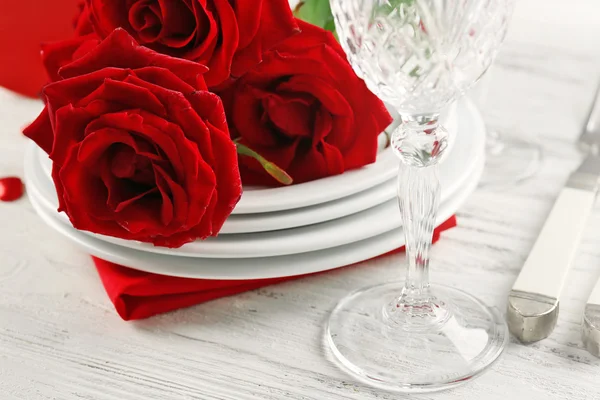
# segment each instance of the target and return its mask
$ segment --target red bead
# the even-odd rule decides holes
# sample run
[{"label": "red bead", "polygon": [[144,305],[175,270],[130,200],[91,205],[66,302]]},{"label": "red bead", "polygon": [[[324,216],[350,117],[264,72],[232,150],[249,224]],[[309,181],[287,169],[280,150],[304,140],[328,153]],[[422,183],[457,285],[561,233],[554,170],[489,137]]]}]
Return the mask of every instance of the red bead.
[{"label": "red bead", "polygon": [[8,202],[17,200],[23,195],[24,191],[24,187],[23,183],[20,178],[16,177],[7,177],[3,178],[0,178],[0,201],[4,201]]}]

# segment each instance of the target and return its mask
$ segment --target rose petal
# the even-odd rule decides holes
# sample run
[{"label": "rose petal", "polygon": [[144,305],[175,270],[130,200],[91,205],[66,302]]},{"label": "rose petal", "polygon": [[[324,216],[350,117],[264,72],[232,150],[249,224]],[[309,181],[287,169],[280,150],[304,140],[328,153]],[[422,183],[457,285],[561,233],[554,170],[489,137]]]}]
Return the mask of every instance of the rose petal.
[{"label": "rose petal", "polygon": [[91,168],[95,165],[98,164],[109,148],[111,146],[117,143],[123,144],[130,148],[135,156],[135,148],[136,144],[133,138],[129,132],[125,130],[109,127],[104,127],[102,128],[93,130],[93,131],[86,135],[84,139],[80,142],[77,158],[79,162]]},{"label": "rose petal", "polygon": [[126,238],[130,238],[113,219],[105,218],[112,212],[106,208],[107,190],[101,179],[97,176],[89,175],[89,168],[82,168],[77,160],[78,146],[76,145],[69,151],[65,161],[65,165],[53,175],[56,187],[61,187],[61,194],[58,198],[64,201],[64,209],[74,227],[81,230],[87,230],[98,233]]},{"label": "rose petal", "polygon": [[218,162],[214,169],[217,176],[216,185],[215,207],[212,218],[212,230],[213,234],[220,231],[226,219],[231,213],[240,199],[242,191],[242,184],[239,171],[235,146],[226,134],[217,127],[208,122],[209,129],[213,134],[212,139],[213,149],[214,153],[218,155]]},{"label": "rose petal", "polygon": [[376,158],[378,145],[376,138],[380,132],[378,126],[379,121],[377,121],[373,115],[363,117],[359,128],[364,132],[363,135],[358,135],[352,138],[351,145],[347,145],[344,149],[345,168],[350,169],[357,168],[375,162]]},{"label": "rose petal", "polygon": [[[161,212],[162,223],[166,226],[172,223],[175,225],[175,229],[171,232],[176,231],[187,230],[188,211],[190,208],[190,200],[185,190],[171,178],[167,172],[159,166],[155,164],[154,168],[157,184],[163,197],[163,206]],[[165,198],[170,201],[165,203]]]},{"label": "rose petal", "polygon": [[[136,157],[137,155],[135,149],[129,146],[121,146],[113,148],[117,146],[112,145],[113,149],[110,161],[110,170],[111,174],[118,178],[130,178],[135,174],[136,166]],[[80,151],[77,157],[81,160],[82,156],[82,152],[80,147]],[[92,134],[98,134],[98,131],[97,131]]]},{"label": "rose petal", "polygon": [[[107,114],[102,115],[88,124],[86,131],[91,132],[96,131],[106,127],[110,127],[124,131],[128,131],[146,139],[148,141],[154,143],[159,147],[171,164],[175,172],[178,176],[178,180],[184,180],[185,169],[183,163],[186,159],[180,150],[186,146],[188,142],[181,131],[177,132],[176,127],[161,118],[140,110]],[[168,134],[162,129],[171,129]]]},{"label": "rose petal", "polygon": [[297,153],[293,163],[289,166],[287,171],[293,178],[295,183],[300,183],[328,176],[340,174],[344,172],[344,158],[339,149],[322,141],[317,147],[311,147],[306,152]]},{"label": "rose petal", "polygon": [[[94,34],[90,34],[83,36],[78,36],[71,39],[58,42],[48,43],[43,43],[41,53],[42,61],[51,82],[62,79],[58,73],[59,69],[73,61],[75,54],[79,55],[86,54],[82,51],[88,51],[99,43],[98,37]],[[81,48],[86,49],[81,51],[77,50]]]},{"label": "rose petal", "polygon": [[150,66],[156,66],[168,69],[192,86],[197,87],[202,74],[208,71],[206,67],[198,63],[161,54],[140,45],[123,29],[117,28],[96,47],[84,56],[60,69],[59,75],[64,78],[69,78],[86,74],[108,67],[115,68],[127,68],[132,69]]},{"label": "rose petal", "polygon": [[50,84],[44,87],[43,94],[46,101],[51,122],[54,124],[53,117],[57,110],[63,106],[76,104],[80,99],[84,98],[95,90],[108,78],[119,80],[123,79],[128,75],[128,71],[114,68],[106,68],[86,75],[58,81]]},{"label": "rose petal", "polygon": [[342,116],[353,116],[353,111],[347,100],[342,95],[338,89],[333,87],[328,81],[319,77],[304,74],[292,76],[289,80],[278,85],[277,91],[289,93],[298,97],[305,93],[315,97],[331,114]]},{"label": "rose petal", "polygon": [[[212,149],[211,140],[211,135],[203,119],[208,119],[217,126],[221,127],[225,130],[225,134],[229,140],[226,119],[224,113],[223,107],[218,96],[212,93],[203,91],[198,91],[186,92],[186,97],[177,92],[166,90],[162,87],[148,82],[131,78],[131,81],[141,86],[149,88],[168,108],[168,112],[170,119],[180,126],[186,137],[193,141],[197,145],[197,149],[202,156],[202,159],[212,165],[216,162]],[[148,75],[156,72],[148,69],[143,71],[139,76],[150,79],[153,77]],[[170,82],[169,74],[165,74],[162,79],[164,84],[175,84],[175,82]]]},{"label": "rose petal", "polygon": [[88,0],[87,0],[88,8],[90,9],[91,19],[95,29],[102,37],[106,37],[117,27],[121,27],[127,30],[133,30],[128,20],[127,3],[129,2],[123,1]]},{"label": "rose petal", "polygon": [[265,147],[270,146],[283,146],[285,142],[280,141],[277,136],[273,134],[270,127],[265,125],[261,118],[264,109],[257,96],[258,90],[248,86],[240,86],[235,92],[236,99],[233,103],[229,115],[232,125],[237,133],[243,137],[247,142],[257,146]]},{"label": "rose petal", "polygon": [[91,13],[90,9],[85,1],[81,1],[79,5],[80,9],[80,14],[76,17],[75,22],[75,34],[78,36],[83,36],[89,34],[94,33],[94,28],[91,21]]},{"label": "rose petal", "polygon": [[239,49],[243,49],[250,45],[257,35],[260,25],[262,9],[264,5],[262,0],[239,0],[234,2],[234,9],[236,17],[238,21],[238,28],[240,37],[238,47]]},{"label": "rose petal", "polygon": [[[107,193],[105,207],[114,214],[122,210],[126,207],[143,198],[158,191],[154,184],[150,186],[146,185],[140,185],[128,179],[120,179],[112,173],[112,160],[106,153],[99,162],[93,165],[85,164],[82,166],[91,170],[91,175],[95,177],[99,176],[105,186]],[[82,153],[80,149],[78,156]],[[116,147],[120,145],[112,145]]]},{"label": "rose petal", "polygon": [[134,206],[127,207],[116,215],[116,222],[126,231],[130,233],[135,240],[148,241],[152,242],[154,237],[160,233],[164,228],[160,216],[161,200],[158,198],[148,197],[144,197],[137,202]]},{"label": "rose petal", "polygon": [[238,21],[229,0],[212,0],[215,8],[214,14],[218,21],[218,25],[220,30],[218,40],[219,45],[215,49],[207,64],[209,71],[205,74],[204,78],[208,87],[212,87],[218,85],[230,77],[233,58],[238,46],[239,36],[239,32],[237,26]]},{"label": "rose petal", "polygon": [[55,114],[55,122],[54,129],[55,135],[50,158],[57,164],[61,166],[65,164],[68,152],[83,139],[86,126],[94,117],[89,111],[83,108],[75,108],[71,105],[67,105],[57,110]]},{"label": "rose petal", "polygon": [[126,200],[122,201],[117,204],[116,203],[115,212],[118,212],[117,213],[122,211],[128,207],[139,201],[143,198],[147,196],[158,192],[158,191],[157,187],[149,189],[146,191],[138,194]]},{"label": "rose petal", "polygon": [[162,117],[166,117],[166,109],[156,96],[148,89],[130,83],[125,81],[119,81],[107,78],[96,90],[83,98],[78,103],[79,106],[85,106],[95,100],[103,100],[121,104],[125,108],[140,108]]},{"label": "rose petal", "polygon": [[[146,67],[134,71],[134,75],[127,77],[126,81],[135,85],[149,89],[152,93],[161,92],[164,94],[166,89],[176,92],[186,93],[201,89],[196,89],[182,80],[170,71],[163,68],[153,67]],[[167,99],[167,96],[162,96],[163,101]]]},{"label": "rose petal", "polygon": [[329,138],[329,134],[332,132],[333,124],[333,118],[329,111],[323,109],[319,109],[315,117],[314,130],[312,140],[313,145],[325,140],[325,138]]},{"label": "rose petal", "polygon": [[345,59],[345,53],[331,32],[304,21],[296,18],[295,21],[301,33],[300,35],[295,35],[291,37],[277,46],[277,50],[286,53],[297,53],[300,51],[305,51],[306,49],[324,47],[332,49],[341,57]]},{"label": "rose petal", "polygon": [[162,29],[159,40],[164,45],[175,49],[189,46],[193,39],[196,33],[196,23],[195,16],[189,5],[184,1],[173,1],[163,0],[159,2],[162,13]]},{"label": "rose petal", "polygon": [[[232,65],[231,70],[233,77],[239,77],[261,62],[263,53],[272,48],[286,39],[300,32],[295,20],[291,12],[288,0],[262,0],[261,5],[260,26],[258,31],[253,40],[245,47],[240,47],[236,53]],[[240,3],[236,8],[240,26],[248,18],[247,14],[249,6],[259,8],[255,0],[240,0],[236,3]],[[245,30],[240,29],[241,33]]]},{"label": "rose petal", "polygon": [[[190,43],[190,48],[179,49],[182,53],[175,52],[174,55],[183,57],[187,59],[194,60],[203,64],[207,65],[218,44],[219,38],[219,27],[212,12],[207,9],[207,4],[203,2],[191,1],[192,11],[195,17],[196,29],[195,35],[193,43]],[[163,50],[167,52],[172,49],[167,49]]]},{"label": "rose petal", "polygon": [[160,35],[163,24],[160,6],[155,1],[149,0],[141,0],[133,3],[128,13],[128,19],[132,28],[136,31],[141,43],[143,44],[155,42]]},{"label": "rose petal", "polygon": [[268,114],[270,121],[274,124],[278,131],[283,133],[287,136],[294,137],[294,136],[311,137],[313,132],[313,128],[312,124],[314,120],[314,109],[313,104],[309,105],[299,99],[295,99],[292,97],[286,97],[276,94],[272,94],[263,100],[263,106]]},{"label": "rose petal", "polygon": [[23,134],[34,142],[48,154],[50,154],[52,150],[52,145],[54,141],[54,133],[51,124],[47,107],[45,107],[38,117],[28,126],[23,130]]},{"label": "rose petal", "polygon": [[[159,175],[155,172],[156,176],[156,182],[162,199],[161,212],[161,221],[164,226],[168,226],[173,221],[174,213],[174,207],[169,194],[171,191],[168,186],[163,176]],[[164,175],[168,176],[166,173]]]}]

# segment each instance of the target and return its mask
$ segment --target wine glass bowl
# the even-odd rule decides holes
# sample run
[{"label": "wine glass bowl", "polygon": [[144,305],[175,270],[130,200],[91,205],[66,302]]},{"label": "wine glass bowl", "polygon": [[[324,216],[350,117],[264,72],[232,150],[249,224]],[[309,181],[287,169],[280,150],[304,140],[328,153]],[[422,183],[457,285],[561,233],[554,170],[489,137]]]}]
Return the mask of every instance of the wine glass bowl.
[{"label": "wine glass bowl", "polygon": [[491,0],[331,0],[331,6],[336,24],[336,31],[349,60],[357,74],[364,79],[369,89],[384,101],[392,105],[403,115],[428,115],[437,113],[477,81],[489,67],[506,33],[508,22],[512,9],[512,0],[495,1]]},{"label": "wine glass bowl", "polygon": [[398,177],[398,197],[406,243],[407,272],[405,281],[385,283],[354,292],[339,302],[328,320],[325,338],[331,350],[343,368],[360,380],[385,389],[404,392],[440,390],[462,384],[479,375],[497,359],[508,341],[508,330],[500,314],[465,292],[447,286],[429,284],[429,255],[440,195],[438,164],[448,148],[449,134],[439,123],[440,112],[479,79],[491,64],[505,35],[514,0],[331,0],[337,34],[351,64],[373,92],[399,112],[403,123],[392,133],[391,145],[400,162]]}]

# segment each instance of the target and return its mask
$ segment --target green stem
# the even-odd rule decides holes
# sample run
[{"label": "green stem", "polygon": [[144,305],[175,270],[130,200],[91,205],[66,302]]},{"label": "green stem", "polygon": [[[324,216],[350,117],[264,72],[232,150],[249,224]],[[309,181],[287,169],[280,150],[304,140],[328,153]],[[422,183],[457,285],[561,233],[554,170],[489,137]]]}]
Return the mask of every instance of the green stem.
[{"label": "green stem", "polygon": [[251,157],[258,161],[268,174],[282,184],[289,185],[293,183],[293,179],[282,169],[275,164],[269,161],[259,154],[253,150],[237,141],[233,141],[236,145],[237,149],[237,153],[241,155]]}]

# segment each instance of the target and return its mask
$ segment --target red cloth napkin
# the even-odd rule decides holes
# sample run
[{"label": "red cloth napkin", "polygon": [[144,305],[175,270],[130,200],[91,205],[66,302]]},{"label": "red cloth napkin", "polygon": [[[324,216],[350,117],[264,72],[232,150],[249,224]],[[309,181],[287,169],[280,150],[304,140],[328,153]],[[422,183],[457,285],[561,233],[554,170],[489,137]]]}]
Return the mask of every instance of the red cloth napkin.
[{"label": "red cloth napkin", "polygon": [[[281,278],[250,280],[209,280],[172,277],[139,271],[93,257],[96,267],[106,291],[118,314],[125,320],[143,319],[158,314],[228,296],[270,285],[286,281],[300,278],[307,275]],[[456,218],[453,216],[435,229],[433,237],[434,242],[438,240],[442,232],[456,226]],[[388,254],[404,251],[403,247]]]},{"label": "red cloth napkin", "polygon": [[2,2],[2,7],[0,11],[0,85],[28,96],[37,96],[42,86],[48,81],[42,65],[40,55],[40,44],[64,39],[73,36],[73,21],[78,11],[78,0],[8,0]]}]

